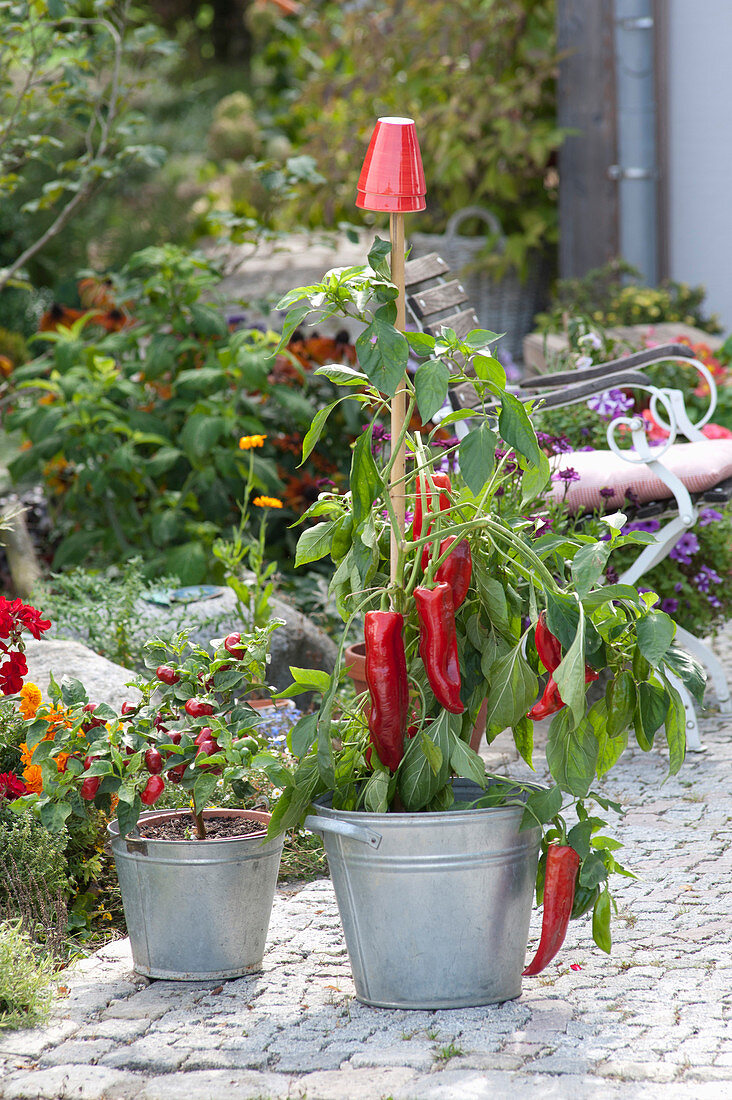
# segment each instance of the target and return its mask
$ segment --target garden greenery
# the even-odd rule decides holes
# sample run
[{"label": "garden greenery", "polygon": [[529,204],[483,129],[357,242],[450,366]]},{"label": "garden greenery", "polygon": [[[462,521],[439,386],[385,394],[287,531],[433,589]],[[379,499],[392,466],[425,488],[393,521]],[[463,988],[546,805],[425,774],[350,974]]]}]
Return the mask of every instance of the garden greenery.
[{"label": "garden greenery", "polygon": [[[294,469],[301,443],[319,408],[336,397],[336,387],[326,379],[317,378],[291,353],[274,358],[278,337],[252,328],[231,332],[223,313],[203,299],[217,281],[217,270],[202,257],[170,246],[147,249],[133,257],[115,289],[117,331],[106,332],[89,314],[46,335],[48,350],[13,374],[14,409],[5,416],[8,430],[22,429],[27,444],[10,465],[14,479],[44,478],[59,541],[54,560],[55,569],[78,564],[105,566],[139,553],[149,571],[176,575],[185,584],[200,582],[210,572],[212,544],[238,523],[244,486],[285,504],[282,518],[273,516],[268,535],[269,550],[286,558],[293,545],[287,525],[315,499],[324,479],[331,485],[341,480],[350,457],[350,443],[362,428],[357,409],[344,408],[303,471]],[[261,434],[267,445],[251,456],[238,443],[247,434]]]}]

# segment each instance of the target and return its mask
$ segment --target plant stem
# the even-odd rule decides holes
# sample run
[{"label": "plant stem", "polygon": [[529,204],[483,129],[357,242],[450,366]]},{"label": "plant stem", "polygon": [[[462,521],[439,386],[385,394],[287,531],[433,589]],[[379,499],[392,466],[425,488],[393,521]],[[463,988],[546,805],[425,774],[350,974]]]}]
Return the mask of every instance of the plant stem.
[{"label": "plant stem", "polygon": [[203,818],[203,811],[196,811],[194,805],[191,808],[195,825],[196,839],[200,840],[204,840],[207,836]]}]

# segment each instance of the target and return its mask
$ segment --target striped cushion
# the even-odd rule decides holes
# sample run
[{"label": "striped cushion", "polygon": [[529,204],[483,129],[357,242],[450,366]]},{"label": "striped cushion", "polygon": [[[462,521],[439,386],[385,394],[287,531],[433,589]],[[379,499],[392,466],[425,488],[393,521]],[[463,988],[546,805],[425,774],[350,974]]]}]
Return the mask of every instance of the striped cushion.
[{"label": "striped cushion", "polygon": [[[590,510],[615,511],[621,509],[625,501],[625,490],[632,489],[640,502],[645,502],[673,497],[671,490],[645,465],[634,465],[617,456],[612,451],[599,451],[573,452],[557,455],[550,460],[553,476],[550,494],[556,501],[564,501],[570,511]],[[672,445],[661,457],[660,462],[678,477],[691,493],[703,492],[732,476],[732,439],[718,439]],[[555,477],[561,470],[575,470],[580,479],[566,482]],[[614,489],[614,496],[601,496],[600,489]]]}]

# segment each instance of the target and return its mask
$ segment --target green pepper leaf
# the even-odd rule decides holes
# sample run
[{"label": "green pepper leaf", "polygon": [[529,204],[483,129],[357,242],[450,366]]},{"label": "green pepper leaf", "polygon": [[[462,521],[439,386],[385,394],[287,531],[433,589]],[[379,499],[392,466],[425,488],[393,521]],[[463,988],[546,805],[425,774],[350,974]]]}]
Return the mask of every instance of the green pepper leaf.
[{"label": "green pepper leaf", "polygon": [[480,755],[450,729],[449,733],[450,739],[450,754],[449,761],[451,770],[460,777],[472,780],[485,789],[487,782],[485,768],[485,764]]},{"label": "green pepper leaf", "polygon": [[548,823],[561,812],[563,800],[562,792],[558,786],[553,786],[549,788],[534,791],[528,796],[520,828],[522,829],[539,824],[543,825]]},{"label": "green pepper leaf", "polygon": [[665,722],[665,731],[669,752],[669,772],[673,775],[679,771],[685,759],[686,747],[686,714],[682,699],[678,692],[669,682],[665,680],[670,699],[670,703]]},{"label": "green pepper leaf", "polygon": [[562,700],[572,713],[575,724],[581,720],[585,712],[585,663],[584,640],[584,612],[583,605],[578,604],[579,617],[577,630],[572,644],[553,673],[554,679],[558,687]]},{"label": "green pepper leaf", "polygon": [[499,433],[502,439],[520,455],[523,455],[532,466],[538,467],[542,466],[542,456],[546,462],[546,457],[540,449],[535,432],[525,408],[519,399],[510,393],[505,392],[501,393],[501,408],[498,421]]},{"label": "green pepper leaf", "polygon": [[372,438],[372,427],[370,426],[358,439],[353,449],[350,480],[353,504],[354,530],[358,530],[363,522],[371,515],[373,504],[382,489],[382,481],[371,450]]},{"label": "green pepper leaf", "polygon": [[459,461],[461,473],[468,487],[475,496],[479,495],[493,472],[497,439],[496,433],[483,421],[465,436],[459,446]]},{"label": "green pepper leaf", "polygon": [[382,393],[390,397],[394,396],[405,374],[409,355],[409,346],[404,334],[400,332],[388,321],[376,315],[370,325],[365,328],[356,341],[356,347],[359,363],[373,385]]},{"label": "green pepper leaf", "polygon": [[575,729],[570,712],[566,708],[555,715],[550,725],[546,753],[547,762],[552,776],[561,789],[581,798],[586,796],[594,778],[599,748],[593,727],[589,719],[583,719]]},{"label": "green pepper leaf", "polygon": [[524,717],[536,698],[538,687],[538,678],[523,654],[523,643],[519,642],[509,653],[495,661],[486,677],[490,686],[486,700],[486,729],[489,736],[492,730],[494,736],[502,730],[515,725]]},{"label": "green pepper leaf", "polygon": [[571,571],[578,595],[581,600],[585,598],[601,577],[612,549],[610,542],[591,543],[581,547],[576,553],[572,562]]},{"label": "green pepper leaf", "polygon": [[654,610],[638,621],[636,628],[638,646],[642,654],[653,667],[657,667],[660,662],[666,655],[676,633],[676,626],[674,622],[666,613]]},{"label": "green pepper leaf", "polygon": [[[424,808],[441,788],[447,783],[449,772],[450,744],[448,734],[451,717],[448,711],[443,711],[440,716],[430,727],[430,736],[415,737],[408,741],[399,770],[398,789],[406,811],[415,812]],[[437,762],[437,752],[439,752],[439,764],[436,772],[433,765]]]},{"label": "green pepper leaf", "polygon": [[321,559],[330,551],[335,531],[341,521],[324,521],[302,531],[296,547],[295,567]]},{"label": "green pepper leaf", "polygon": [[418,368],[414,377],[414,383],[418,408],[423,421],[429,421],[432,417],[444,404],[447,396],[450,374],[448,366],[441,359],[433,359],[423,364]]}]

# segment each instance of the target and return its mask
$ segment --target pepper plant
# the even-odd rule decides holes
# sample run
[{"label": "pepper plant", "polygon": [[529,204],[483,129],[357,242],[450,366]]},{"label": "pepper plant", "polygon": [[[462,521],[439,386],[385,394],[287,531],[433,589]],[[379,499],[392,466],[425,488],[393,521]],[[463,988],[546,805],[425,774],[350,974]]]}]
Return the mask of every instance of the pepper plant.
[{"label": "pepper plant", "polygon": [[[507,485],[521,484],[519,500],[528,503],[549,483],[549,466],[531,423],[531,409],[507,391],[504,370],[490,350],[498,335],[477,329],[462,339],[445,327],[437,337],[394,328],[396,293],[387,265],[388,243],[377,240],[366,267],[332,270],[321,283],[291,291],[279,305],[290,309],[282,341],[311,311],[357,318],[365,327],[357,343],[359,367],[321,367],[320,371],[344,389],[337,399],[317,415],[302,447],[306,459],[338,402],[357,402],[372,412],[370,425],[353,447],[349,492],[322,494],[306,515],[321,522],[302,531],[296,564],[304,565],[329,555],[336,566],[330,586],[347,628],[364,618],[368,695],[348,707],[336,693],[344,671],[345,631],[335,674],[294,669],[293,694],[310,688],[323,693],[319,709],[298,721],[290,736],[290,749],[299,762],[286,778],[273,758],[283,792],[273,812],[272,834],[300,823],[314,797],[331,791],[334,809],[386,812],[445,811],[453,805],[452,777],[473,779],[484,792],[477,806],[516,799],[516,784],[492,780],[470,742],[483,707],[488,743],[508,727],[522,758],[533,767],[533,719],[552,716],[545,755],[553,785],[524,791],[526,824],[539,822],[545,831],[538,883],[558,881],[556,850],[571,847],[578,855],[563,902],[567,917],[592,910],[596,943],[609,951],[610,873],[627,873],[616,860],[617,841],[607,837],[601,812],[614,807],[594,786],[620,758],[631,734],[646,751],[663,727],[673,774],[680,768],[685,754],[684,709],[669,674],[678,673],[697,696],[704,690],[700,668],[674,645],[675,623],[632,586],[604,583],[604,568],[613,547],[649,541],[644,531],[622,535],[623,515],[605,518],[606,542],[581,533],[558,536],[537,532],[537,521],[496,509]],[[377,461],[372,444],[392,395],[404,383],[409,405],[400,437],[391,441],[393,455],[403,441],[408,453],[407,475],[390,490],[407,496],[407,527],[400,530],[389,489],[393,458]],[[454,412],[442,419],[439,431],[464,418],[469,430],[463,438],[434,447],[439,429],[414,431],[412,422],[426,423],[443,407],[451,383],[473,383],[483,405],[479,413]],[[588,697],[588,685],[604,674],[605,694]],[[399,548],[394,577],[390,571],[390,537]],[[577,822],[570,828],[566,813],[573,805]],[[563,937],[553,930],[556,949]]]},{"label": "pepper plant", "polygon": [[[124,703],[119,714],[106,704],[92,704],[81,681],[65,678],[59,686],[52,678],[49,695],[56,713],[64,715],[49,738],[48,712],[42,708],[28,721],[25,742],[42,774],[42,792],[18,800],[19,805],[32,800],[43,824],[51,831],[60,830],[71,816],[84,819],[93,806],[107,813],[115,811],[123,836],[135,828],[141,812],[156,805],[170,784],[188,793],[198,840],[206,837],[203,811],[217,786],[229,786],[242,801],[248,793],[248,776],[267,740],[258,733],[260,714],[243,699],[253,688],[262,691],[270,633],[282,622],[274,619],[265,627],[244,635],[236,631],[215,642],[213,654],[189,641],[184,631],[171,643],[153,639],[145,645],[145,661],[150,673],[134,682],[142,695],[138,703]],[[270,752],[266,760],[271,773],[274,759]]]}]

